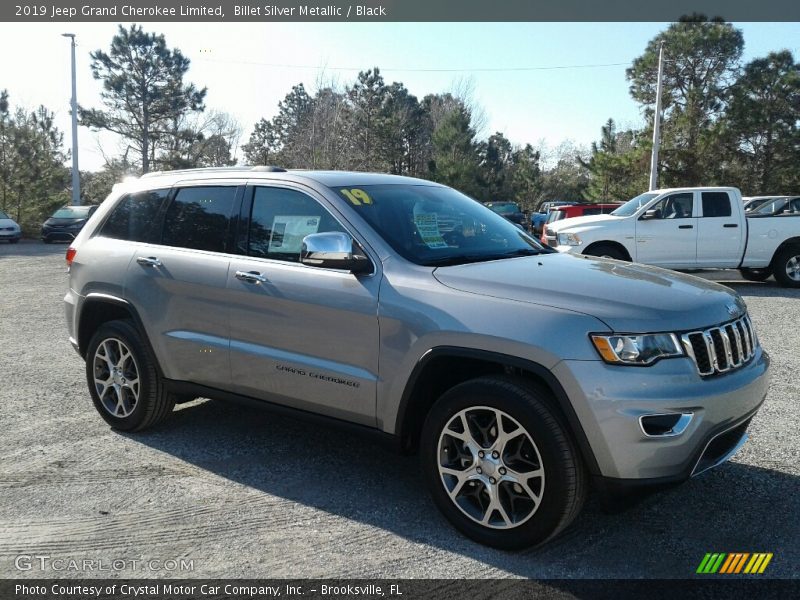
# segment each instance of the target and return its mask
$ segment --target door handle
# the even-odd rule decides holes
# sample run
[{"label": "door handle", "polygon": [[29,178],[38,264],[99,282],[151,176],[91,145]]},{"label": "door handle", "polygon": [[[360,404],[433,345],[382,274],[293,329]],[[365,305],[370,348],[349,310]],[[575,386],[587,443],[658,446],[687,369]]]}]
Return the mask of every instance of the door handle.
[{"label": "door handle", "polygon": [[241,271],[235,271],[235,277],[240,280],[250,283],[267,283],[267,278],[261,275],[261,273],[254,271],[247,272]]},{"label": "door handle", "polygon": [[141,265],[145,266],[158,267],[162,267],[162,262],[156,257],[143,257],[139,256],[141,257],[137,257],[136,262]]},{"label": "door handle", "polygon": [[693,227],[693,225],[679,225],[679,229],[692,229]]},{"label": "door handle", "polygon": [[738,226],[738,224],[724,224],[723,227],[726,228],[737,228]]}]

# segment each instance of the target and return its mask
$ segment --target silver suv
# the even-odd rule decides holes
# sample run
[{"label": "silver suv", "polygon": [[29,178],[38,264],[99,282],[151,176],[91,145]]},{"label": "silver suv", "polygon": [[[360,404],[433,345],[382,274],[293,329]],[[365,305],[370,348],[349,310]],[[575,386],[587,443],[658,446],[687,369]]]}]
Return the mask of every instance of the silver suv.
[{"label": "silver suv", "polygon": [[100,415],[117,430],[134,431],[151,427],[169,415],[175,404],[199,397],[246,401],[307,415],[319,415],[387,437],[403,451],[420,453],[422,473],[440,510],[461,532],[480,542],[509,550],[541,543],[560,533],[579,513],[590,483],[604,492],[682,481],[726,460],[746,441],[746,429],[767,394],[769,358],[760,346],[742,299],[726,287],[661,269],[611,260],[554,253],[493,211],[448,187],[406,177],[348,172],[308,172],[259,167],[155,173],[115,188],[66,253],[71,272],[65,310],[72,344],[85,360],[89,392]]}]

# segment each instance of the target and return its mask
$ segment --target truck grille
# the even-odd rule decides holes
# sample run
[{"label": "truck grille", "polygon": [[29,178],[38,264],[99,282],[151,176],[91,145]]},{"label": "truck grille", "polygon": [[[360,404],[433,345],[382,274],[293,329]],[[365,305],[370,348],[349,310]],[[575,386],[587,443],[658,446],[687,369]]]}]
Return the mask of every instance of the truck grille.
[{"label": "truck grille", "polygon": [[758,341],[755,335],[749,316],[745,315],[739,319],[713,328],[682,334],[681,339],[687,353],[693,360],[700,375],[707,376],[728,372],[744,365],[753,357],[758,346]]}]

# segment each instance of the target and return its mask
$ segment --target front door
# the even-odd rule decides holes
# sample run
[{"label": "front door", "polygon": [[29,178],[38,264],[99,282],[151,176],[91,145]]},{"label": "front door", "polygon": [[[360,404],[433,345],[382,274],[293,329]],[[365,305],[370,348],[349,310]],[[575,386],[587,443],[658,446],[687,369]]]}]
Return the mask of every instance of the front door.
[{"label": "front door", "polygon": [[644,218],[643,214],[636,221],[636,255],[633,259],[641,263],[673,268],[693,268],[696,263],[697,241],[698,232],[693,192],[681,192],[668,195],[649,207],[645,212],[653,218]]},{"label": "front door", "polygon": [[379,338],[377,311],[380,273],[377,263],[373,274],[357,275],[342,271],[305,266],[299,262],[302,238],[312,233],[347,230],[321,200],[298,188],[256,185],[246,191],[237,250],[244,255],[232,258],[227,280],[230,303],[230,341],[232,388],[239,393],[368,425],[374,426]]}]

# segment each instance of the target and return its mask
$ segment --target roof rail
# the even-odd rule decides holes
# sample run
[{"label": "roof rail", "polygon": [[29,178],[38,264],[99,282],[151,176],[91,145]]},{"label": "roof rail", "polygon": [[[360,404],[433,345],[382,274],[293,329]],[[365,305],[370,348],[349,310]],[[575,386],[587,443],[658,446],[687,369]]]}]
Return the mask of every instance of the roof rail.
[{"label": "roof rail", "polygon": [[286,172],[286,169],[275,166],[266,166],[260,165],[258,166],[243,166],[221,167],[209,167],[186,169],[163,171],[154,171],[144,174],[139,178],[148,178],[162,175],[175,174],[231,172]]}]

